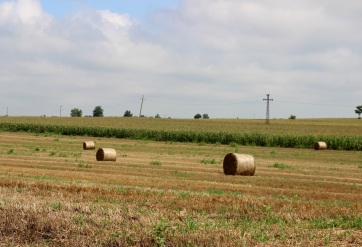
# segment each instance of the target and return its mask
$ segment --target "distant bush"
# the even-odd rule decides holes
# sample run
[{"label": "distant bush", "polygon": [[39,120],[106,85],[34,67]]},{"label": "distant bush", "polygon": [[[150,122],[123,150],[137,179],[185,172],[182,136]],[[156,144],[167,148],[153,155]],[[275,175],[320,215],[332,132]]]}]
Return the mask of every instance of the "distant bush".
[{"label": "distant bush", "polygon": [[130,110],[126,110],[123,116],[126,117],[132,117],[133,115]]}]

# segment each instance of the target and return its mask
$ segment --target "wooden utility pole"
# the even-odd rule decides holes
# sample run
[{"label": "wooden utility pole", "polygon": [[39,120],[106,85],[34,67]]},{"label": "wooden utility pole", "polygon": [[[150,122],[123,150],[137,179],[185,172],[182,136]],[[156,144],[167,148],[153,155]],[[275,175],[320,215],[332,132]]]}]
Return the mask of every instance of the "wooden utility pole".
[{"label": "wooden utility pole", "polygon": [[262,99],[267,101],[266,116],[266,122],[264,123],[269,124],[269,102],[274,100],[269,98],[269,94],[265,94],[267,95],[267,99]]},{"label": "wooden utility pole", "polygon": [[143,116],[142,115],[142,110],[144,98],[144,94],[142,97],[142,98],[140,110],[139,117]]}]

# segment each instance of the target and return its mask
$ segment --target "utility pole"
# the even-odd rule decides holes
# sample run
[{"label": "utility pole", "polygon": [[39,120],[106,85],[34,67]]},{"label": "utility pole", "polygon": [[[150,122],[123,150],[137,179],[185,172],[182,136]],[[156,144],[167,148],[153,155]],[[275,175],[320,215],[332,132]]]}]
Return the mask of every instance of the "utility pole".
[{"label": "utility pole", "polygon": [[62,107],[61,105],[60,108],[60,116],[61,118]]},{"label": "utility pole", "polygon": [[142,98],[140,110],[139,117],[143,116],[142,115],[142,110],[144,98],[144,94],[142,97]]},{"label": "utility pole", "polygon": [[266,122],[264,123],[269,124],[269,102],[274,100],[269,98],[269,94],[265,94],[267,95],[267,99],[262,99],[267,101],[266,116]]}]

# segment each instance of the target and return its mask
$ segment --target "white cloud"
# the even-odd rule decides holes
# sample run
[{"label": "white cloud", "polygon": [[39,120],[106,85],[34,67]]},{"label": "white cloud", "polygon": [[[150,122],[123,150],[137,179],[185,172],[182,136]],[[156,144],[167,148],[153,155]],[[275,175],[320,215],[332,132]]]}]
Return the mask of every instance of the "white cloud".
[{"label": "white cloud", "polygon": [[109,24],[114,25],[112,26],[116,28],[121,27],[128,27],[132,26],[132,23],[128,15],[122,16],[115,13],[113,13],[108,10],[102,10],[98,12],[100,13],[100,14],[106,24]]},{"label": "white cloud", "polygon": [[[192,117],[198,108],[213,117],[249,117],[257,112],[258,117],[263,117],[265,109],[262,99],[267,92],[276,99],[289,99],[293,96],[311,104],[321,99],[327,103],[351,106],[338,110],[332,107],[322,110],[317,107],[311,111],[298,110],[300,115],[291,111],[298,109],[292,104],[276,105],[278,117],[288,117],[291,113],[299,117],[354,116],[353,107],[360,104],[361,52],[362,36],[360,32],[362,3],[355,1],[342,2],[338,1],[232,0],[183,0],[178,8],[151,12],[143,21],[134,19],[126,13],[118,13],[103,9],[80,12],[60,18],[53,17],[46,13],[38,0],[20,0],[0,3],[0,105],[10,106],[17,115],[55,115],[60,104],[70,111],[74,106],[90,113],[95,105],[104,105],[106,115],[122,115],[127,108],[137,112],[140,97],[143,93],[150,99],[144,107],[146,115],[158,114],[176,117]],[[167,104],[157,104],[158,100]]]}]

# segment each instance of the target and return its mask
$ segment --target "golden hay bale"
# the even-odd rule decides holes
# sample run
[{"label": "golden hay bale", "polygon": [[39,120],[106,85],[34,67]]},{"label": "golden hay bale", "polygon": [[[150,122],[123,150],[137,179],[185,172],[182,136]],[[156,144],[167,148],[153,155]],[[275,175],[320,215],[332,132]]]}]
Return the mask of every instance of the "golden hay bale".
[{"label": "golden hay bale", "polygon": [[97,161],[116,161],[117,155],[115,150],[111,148],[99,148],[96,154],[96,157]]},{"label": "golden hay bale", "polygon": [[236,175],[249,176],[253,176],[255,172],[256,168],[254,161],[254,157],[252,155],[244,154],[232,153],[228,153],[224,158],[223,164],[224,174],[227,175]]},{"label": "golden hay bale", "polygon": [[95,149],[95,143],[92,141],[85,141],[83,144],[83,150],[90,150]]},{"label": "golden hay bale", "polygon": [[314,150],[326,150],[327,148],[327,144],[324,142],[315,142],[314,146]]}]

